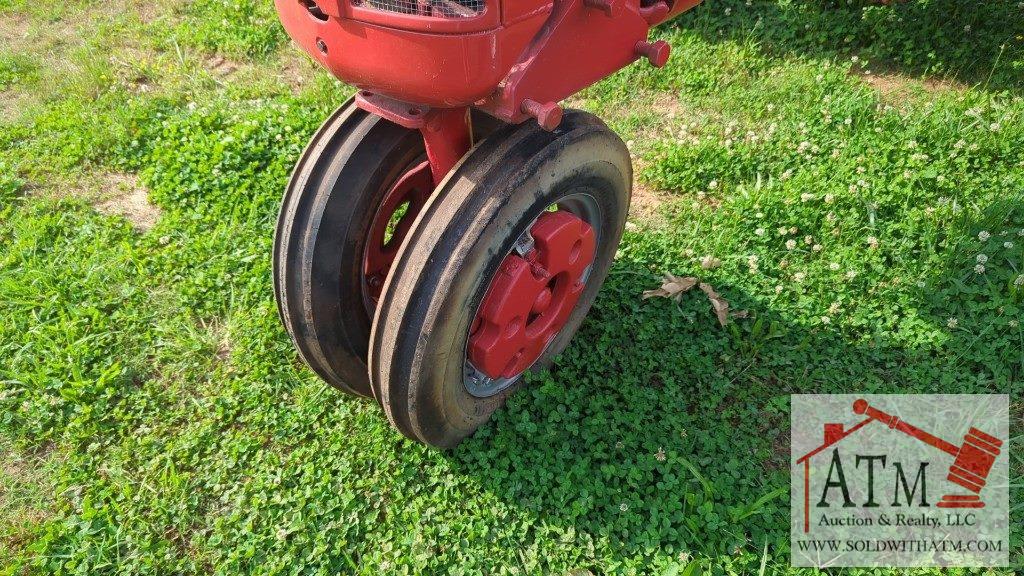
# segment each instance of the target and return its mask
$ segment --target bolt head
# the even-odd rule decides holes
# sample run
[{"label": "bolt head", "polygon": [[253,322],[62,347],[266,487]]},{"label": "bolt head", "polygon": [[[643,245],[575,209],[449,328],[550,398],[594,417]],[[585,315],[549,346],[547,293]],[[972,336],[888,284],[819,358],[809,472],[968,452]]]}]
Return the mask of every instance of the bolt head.
[{"label": "bolt head", "polygon": [[546,130],[551,131],[555,130],[561,123],[563,115],[563,109],[557,104],[553,103],[543,104],[540,112],[537,116],[537,120],[540,126]]},{"label": "bolt head", "polygon": [[664,40],[659,40],[651,43],[645,42],[640,46],[640,53],[647,57],[647,61],[655,68],[661,68],[669,63],[669,57],[672,53],[672,46]]}]

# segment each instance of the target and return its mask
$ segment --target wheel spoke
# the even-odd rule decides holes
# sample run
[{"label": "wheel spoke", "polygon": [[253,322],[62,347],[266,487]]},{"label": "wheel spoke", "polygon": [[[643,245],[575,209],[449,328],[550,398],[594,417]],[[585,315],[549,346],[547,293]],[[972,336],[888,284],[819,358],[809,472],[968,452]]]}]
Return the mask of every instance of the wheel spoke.
[{"label": "wheel spoke", "polygon": [[[364,267],[365,284],[369,296],[374,302],[379,298],[385,278],[405,237],[433,189],[434,184],[429,162],[422,162],[405,173],[389,190],[374,217],[367,243]],[[405,211],[397,221],[393,220],[397,213],[405,205]]]}]

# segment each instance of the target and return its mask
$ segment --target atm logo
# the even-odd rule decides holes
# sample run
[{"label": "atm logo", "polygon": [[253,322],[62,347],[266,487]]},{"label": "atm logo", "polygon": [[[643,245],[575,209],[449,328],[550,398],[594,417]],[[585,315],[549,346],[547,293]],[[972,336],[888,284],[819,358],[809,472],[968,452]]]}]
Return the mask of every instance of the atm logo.
[{"label": "atm logo", "polygon": [[1009,562],[1010,540],[1009,396],[1003,395],[792,395],[791,400],[791,554],[794,567],[846,567],[1005,566]]},{"label": "atm logo", "polygon": [[[811,489],[810,484],[810,466],[812,458],[832,448],[828,473],[820,498],[814,506],[828,509],[830,491],[834,490],[842,494],[842,506],[846,508],[859,506],[851,500],[847,476],[837,444],[869,425],[882,425],[897,433],[905,434],[953,458],[946,480],[953,484],[953,492],[944,494],[936,506],[943,508],[982,508],[986,505],[979,495],[985,486],[987,478],[1001,452],[1003,441],[974,427],[969,428],[960,445],[955,445],[869,404],[865,399],[861,398],[853,402],[852,413],[865,417],[846,430],[843,423],[825,423],[824,428],[824,440],[821,445],[800,457],[795,463],[803,466],[804,482],[804,532],[810,532]],[[886,454],[856,454],[853,460],[857,469],[865,468],[868,500],[858,505],[870,508],[880,506],[876,499],[876,481],[888,464],[893,470],[891,483],[892,507],[912,506],[914,498],[920,492],[919,506],[928,507],[927,468],[930,462],[920,462],[910,481],[903,462],[893,460]]]}]

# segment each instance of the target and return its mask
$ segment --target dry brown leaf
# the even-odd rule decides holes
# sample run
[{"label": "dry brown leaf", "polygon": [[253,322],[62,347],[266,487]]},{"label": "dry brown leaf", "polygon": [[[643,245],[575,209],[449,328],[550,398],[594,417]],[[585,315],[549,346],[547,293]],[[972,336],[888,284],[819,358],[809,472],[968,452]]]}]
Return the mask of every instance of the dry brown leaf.
[{"label": "dry brown leaf", "polygon": [[662,287],[652,290],[643,291],[642,299],[657,297],[669,298],[679,301],[682,295],[697,286],[706,294],[710,301],[720,325],[725,326],[730,318],[745,318],[749,316],[749,312],[745,310],[730,312],[730,306],[727,300],[717,293],[711,285],[700,281],[695,277],[679,277],[669,273],[665,273]]},{"label": "dry brown leaf", "polygon": [[642,295],[642,299],[646,299],[654,297],[672,298],[678,302],[681,298],[682,294],[693,288],[700,280],[695,277],[678,277],[670,273],[666,273],[661,287],[656,289],[644,291]]},{"label": "dry brown leaf", "polygon": [[710,284],[700,282],[699,287],[708,297],[711,302],[716,315],[721,326],[726,326],[729,316],[729,303],[716,292]]}]

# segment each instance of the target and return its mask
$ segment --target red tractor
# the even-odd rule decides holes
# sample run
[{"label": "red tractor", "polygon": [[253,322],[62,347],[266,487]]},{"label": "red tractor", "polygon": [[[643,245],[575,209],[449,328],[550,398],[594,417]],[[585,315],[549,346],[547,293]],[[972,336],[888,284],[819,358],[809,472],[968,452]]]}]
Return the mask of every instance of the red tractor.
[{"label": "red tractor", "polygon": [[567,345],[588,311],[609,270],[625,224],[632,188],[632,166],[625,144],[599,118],[585,112],[560,108],[560,101],[641,58],[660,68],[668,61],[669,45],[647,40],[650,28],[698,4],[695,0],[275,0],[279,15],[289,35],[332,74],[359,89],[317,132],[298,162],[287,188],[276,231],[274,254],[275,291],[280,315],[302,358],[323,380],[348,393],[377,399],[392,424],[409,438],[440,447],[453,447],[487,420],[516,388],[527,369],[546,367]]}]

